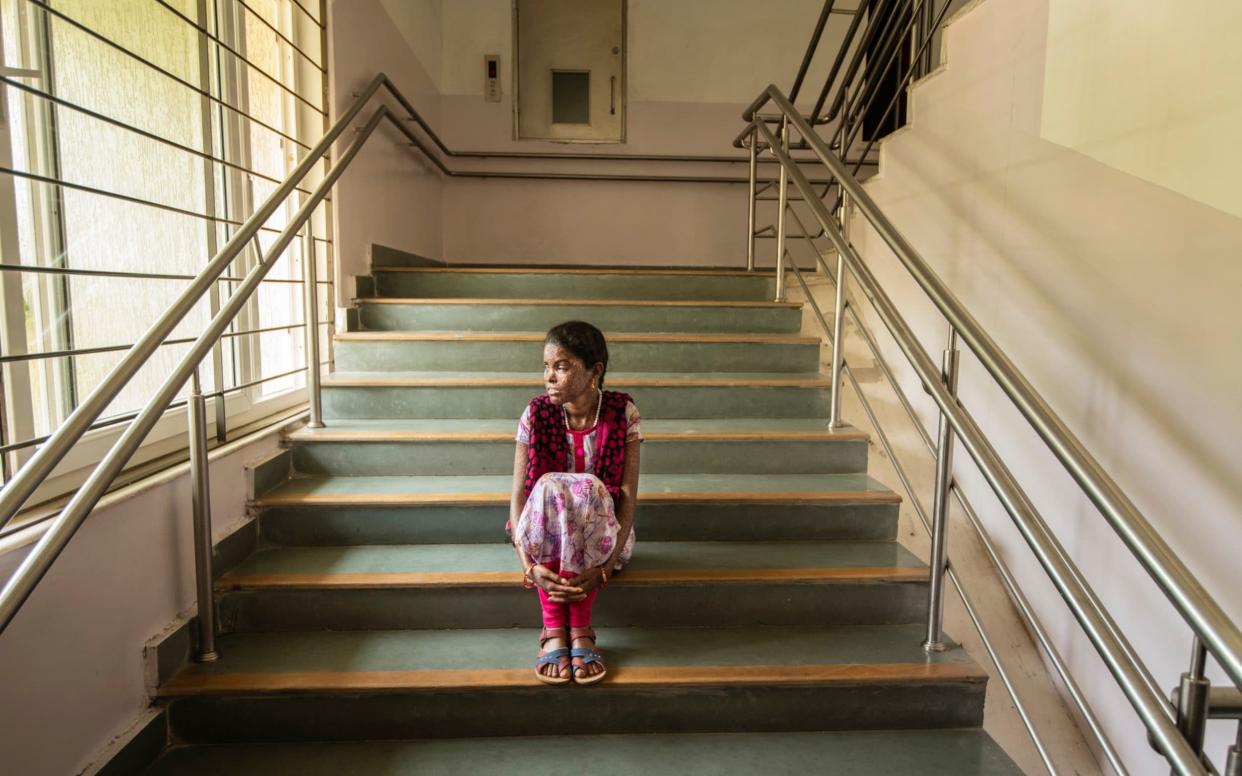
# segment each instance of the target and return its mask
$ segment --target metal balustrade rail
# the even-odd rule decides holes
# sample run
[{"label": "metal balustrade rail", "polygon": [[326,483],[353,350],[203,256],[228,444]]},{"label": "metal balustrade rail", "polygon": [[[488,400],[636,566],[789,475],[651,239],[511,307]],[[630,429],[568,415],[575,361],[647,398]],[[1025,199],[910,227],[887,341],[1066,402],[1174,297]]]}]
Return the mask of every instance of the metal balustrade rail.
[{"label": "metal balustrade rail", "polygon": [[[960,442],[988,482],[1148,730],[1149,739],[1179,773],[1211,773],[1215,767],[1201,753],[1207,718],[1233,719],[1230,702],[1242,685],[1242,634],[1128,498],[862,189],[849,156],[865,161],[882,133],[869,137],[861,153],[853,149],[869,119],[883,127],[901,102],[908,84],[934,67],[931,44],[951,4],[945,0],[883,0],[858,5],[810,117],[800,114],[776,86],[769,86],[742,115],[747,124],[734,142],[754,159],[767,155],[781,162],[778,181],[760,181],[752,161],[748,226],[748,267],[753,269],[755,237],[776,238],[777,300],[783,299],[786,267],[804,284],[799,268],[788,261],[787,240],[803,238],[836,286],[832,324],[812,300],[814,315],[832,343],[832,389],[830,423],[838,424],[842,378],[849,378],[886,449],[891,449],[842,354],[843,315],[850,314],[935,458],[936,470],[930,521],[911,490],[911,500],[931,536],[932,554],[926,649],[935,650],[940,644],[944,577],[955,583],[990,656],[996,658],[946,555],[949,494],[955,493],[1015,603],[1058,672],[1110,765],[1121,774],[1126,769],[964,496],[952,484],[950,463],[954,444]],[[959,340],[963,341],[1100,512],[1193,632],[1191,664],[1173,698],[1169,700],[1049,529],[1008,468],[955,395]],[[848,226],[853,209],[865,218],[948,321],[951,334],[938,368],[850,243]],[[852,277],[940,409],[940,425],[934,445],[844,293]],[[810,148],[830,175],[818,192],[789,153],[792,148]],[[1000,664],[995,664],[1048,771],[1056,773],[1054,764]],[[790,93],[800,90],[835,0],[827,0]],[[773,183],[778,191],[775,224],[756,229],[756,203]],[[1209,653],[1223,668],[1235,687],[1212,688],[1203,675]],[[1237,742],[1227,753],[1227,774],[1242,776],[1242,724]],[[830,271],[811,240],[827,236],[837,256],[836,272]],[[806,203],[821,231],[810,235],[790,204],[794,200]],[[880,111],[878,82],[896,83],[896,91]],[[909,492],[911,485],[895,457],[898,475]],[[787,215],[798,225],[798,233],[787,234]],[[833,124],[827,135],[817,133],[816,125]],[[774,105],[777,115],[759,113]],[[910,56],[901,66],[903,48]]]},{"label": "metal balustrade rail", "polygon": [[[1152,735],[1157,746],[1179,773],[1206,773],[1199,755],[1180,732],[1172,709],[1141,660],[1056,539],[989,440],[955,396],[953,376],[957,336],[966,342],[987,370],[1101,510],[1175,607],[1228,673],[1241,654],[1242,634],[1122,493],[912,247],[902,237],[801,116],[797,114],[775,86],[764,93],[786,116],[782,139],[761,120],[752,124],[757,137],[777,158],[831,240],[845,271],[837,276],[854,278],[941,409],[941,428],[937,445],[937,469],[933,513],[932,601],[929,610],[928,649],[937,648],[942,602],[936,587],[946,565],[943,557],[950,442],[960,441],[987,480]],[[851,199],[949,321],[953,330],[943,369],[937,368],[884,290],[843,235],[842,228],[783,149],[790,127],[808,140]],[[833,374],[839,376],[841,359],[839,346],[833,356]],[[833,407],[839,406],[839,381],[833,381]],[[834,336],[842,328],[837,315]]]}]

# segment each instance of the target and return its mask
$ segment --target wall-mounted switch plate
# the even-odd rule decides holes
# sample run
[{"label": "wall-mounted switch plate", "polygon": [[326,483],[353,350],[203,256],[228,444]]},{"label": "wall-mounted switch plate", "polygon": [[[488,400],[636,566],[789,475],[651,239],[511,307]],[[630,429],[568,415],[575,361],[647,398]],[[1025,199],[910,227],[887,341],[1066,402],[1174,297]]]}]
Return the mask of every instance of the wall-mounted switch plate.
[{"label": "wall-mounted switch plate", "polygon": [[499,55],[485,55],[485,100],[489,102],[499,102],[501,97],[499,59]]}]

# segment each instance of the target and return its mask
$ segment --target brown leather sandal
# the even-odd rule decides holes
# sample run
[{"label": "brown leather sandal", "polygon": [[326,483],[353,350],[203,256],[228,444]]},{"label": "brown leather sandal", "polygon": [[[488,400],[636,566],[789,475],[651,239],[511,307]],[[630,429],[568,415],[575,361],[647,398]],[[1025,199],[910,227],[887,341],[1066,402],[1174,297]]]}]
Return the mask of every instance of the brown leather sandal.
[{"label": "brown leather sandal", "polygon": [[[603,661],[603,654],[593,647],[591,648],[574,648],[570,650],[571,661],[571,675],[575,683],[581,685],[587,685],[599,682],[607,675],[607,669]],[[590,638],[594,643],[597,636],[591,627],[585,628],[574,628],[570,630],[570,643],[579,638]],[[598,663],[604,670],[591,675],[584,675],[579,679],[579,671],[592,663]]]}]

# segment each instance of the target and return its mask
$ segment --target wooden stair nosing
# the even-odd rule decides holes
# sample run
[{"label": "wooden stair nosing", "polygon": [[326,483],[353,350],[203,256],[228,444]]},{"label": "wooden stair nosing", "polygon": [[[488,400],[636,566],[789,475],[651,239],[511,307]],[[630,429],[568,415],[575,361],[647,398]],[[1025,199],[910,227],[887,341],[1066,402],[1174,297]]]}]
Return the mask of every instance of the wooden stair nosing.
[{"label": "wooden stair nosing", "polygon": [[360,304],[453,305],[520,305],[553,306],[575,305],[586,306],[634,306],[657,307],[722,307],[795,309],[802,306],[801,302],[706,300],[577,299],[567,298],[505,298],[419,297],[354,297],[353,302]]},{"label": "wooden stair nosing", "polygon": [[[217,580],[216,589],[221,592],[236,590],[267,589],[371,589],[511,587],[519,576],[516,571],[469,571],[463,572],[380,572],[254,574],[231,573]],[[883,583],[922,583],[928,581],[926,567],[879,566],[871,567],[672,569],[630,570],[616,576],[615,584],[621,586],[685,583],[876,582]]]},{"label": "wooden stair nosing", "polygon": [[640,267],[620,268],[571,266],[561,267],[516,267],[503,265],[492,268],[484,266],[458,267],[449,266],[439,267],[372,267],[373,273],[380,272],[446,274],[531,274],[544,275],[549,274],[572,275],[632,275],[739,277],[747,277],[772,279],[769,275],[752,271],[705,268],[701,270],[687,267],[670,268],[654,267],[645,269]]},{"label": "wooden stair nosing", "polygon": [[[345,342],[394,341],[407,342],[541,342],[546,338],[546,333],[534,332],[475,331],[433,331],[375,330],[377,331],[337,332],[333,334],[335,340]],[[761,334],[745,334],[657,333],[650,334],[615,332],[606,334],[607,341],[615,343],[653,343],[817,345],[822,343],[819,338],[799,335]]]},{"label": "wooden stair nosing", "polygon": [[[537,375],[527,378],[487,378],[465,379],[458,377],[391,377],[378,372],[366,377],[332,377],[324,380],[321,386],[343,388],[399,387],[452,387],[481,388],[542,386],[544,381]],[[670,387],[772,388],[779,387],[812,388],[825,388],[831,386],[831,379],[826,377],[806,378],[765,378],[743,379],[717,378],[692,376],[680,379],[660,378],[633,378],[615,379],[611,384],[615,386],[639,388]]]},{"label": "wooden stair nosing", "polygon": [[[259,507],[322,506],[389,506],[486,505],[508,504],[512,495],[508,492],[452,493],[379,493],[357,494],[305,493],[281,493],[277,490],[256,498],[254,504]],[[901,497],[893,491],[806,491],[762,492],[746,491],[724,492],[639,492],[638,503],[676,503],[699,502],[732,503],[829,503],[840,504],[901,503]]]},{"label": "wooden stair nosing", "polygon": [[[369,443],[431,442],[514,442],[513,432],[470,432],[366,431],[332,431],[328,429],[300,429],[287,435],[287,439],[299,443],[321,443],[344,442]],[[868,441],[868,434],[860,431],[782,431],[764,432],[760,431],[730,432],[683,431],[679,432],[644,432],[643,439],[648,442],[684,441],[689,442],[791,442]]]},{"label": "wooden stair nosing", "polygon": [[[655,686],[770,685],[809,685],[980,683],[987,681],[987,674],[969,661],[933,663],[677,666],[610,666],[608,684],[635,687]],[[492,689],[524,688],[538,685],[529,669],[498,668],[494,669],[330,672],[304,672],[181,674],[155,690],[158,697],[197,695],[304,693],[323,692],[396,692],[413,690]]]}]

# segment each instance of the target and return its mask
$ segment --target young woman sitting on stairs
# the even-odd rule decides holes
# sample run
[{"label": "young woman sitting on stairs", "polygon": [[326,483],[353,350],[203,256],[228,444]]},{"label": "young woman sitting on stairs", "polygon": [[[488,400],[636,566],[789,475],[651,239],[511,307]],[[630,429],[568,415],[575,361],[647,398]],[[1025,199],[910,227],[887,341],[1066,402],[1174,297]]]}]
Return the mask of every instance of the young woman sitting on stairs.
[{"label": "young woman sitting on stairs", "polygon": [[556,326],[546,334],[543,361],[545,392],[532,400],[519,420],[510,519],[513,541],[524,572],[523,584],[537,588],[544,622],[534,674],[546,684],[591,684],[604,679],[606,668],[591,628],[591,609],[599,591],[630,558],[635,539],[632,529],[639,474],[640,416],[628,394],[602,390],[609,356],[603,333],[589,322],[573,321]]}]

